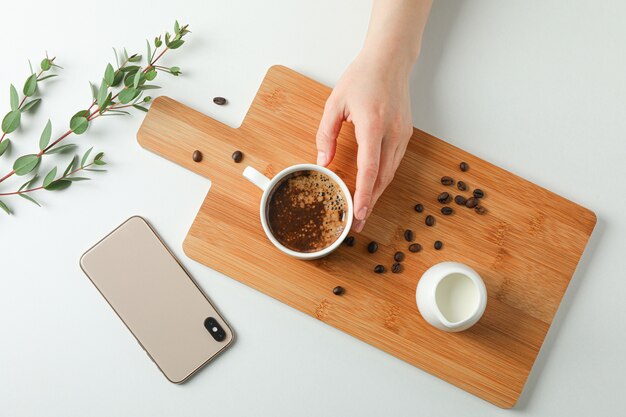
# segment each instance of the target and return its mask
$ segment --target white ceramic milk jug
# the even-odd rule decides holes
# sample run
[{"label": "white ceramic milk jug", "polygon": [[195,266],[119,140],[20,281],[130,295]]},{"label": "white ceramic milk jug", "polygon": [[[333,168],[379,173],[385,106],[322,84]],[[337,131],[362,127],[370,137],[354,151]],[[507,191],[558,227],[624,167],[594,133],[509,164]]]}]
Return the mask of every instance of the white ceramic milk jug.
[{"label": "white ceramic milk jug", "polygon": [[456,332],[464,330],[475,324],[483,315],[487,302],[487,294],[485,285],[478,273],[468,266],[457,262],[442,262],[431,267],[423,274],[417,286],[416,293],[416,301],[420,313],[426,321],[435,327],[448,332]]}]

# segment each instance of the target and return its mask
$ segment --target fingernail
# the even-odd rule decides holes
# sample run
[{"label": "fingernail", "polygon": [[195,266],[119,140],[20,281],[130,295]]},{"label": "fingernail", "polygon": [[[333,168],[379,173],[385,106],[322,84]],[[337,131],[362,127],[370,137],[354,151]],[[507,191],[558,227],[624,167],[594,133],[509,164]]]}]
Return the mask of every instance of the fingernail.
[{"label": "fingernail", "polygon": [[326,153],[322,151],[318,151],[317,158],[317,165],[325,166],[326,164]]},{"label": "fingernail", "polygon": [[358,220],[365,220],[366,217],[368,212],[368,207],[365,206],[360,209],[357,214],[356,217]]},{"label": "fingernail", "polygon": [[363,229],[365,224],[365,222],[361,220],[360,220],[356,222],[354,226],[354,230],[356,233],[360,233]]}]

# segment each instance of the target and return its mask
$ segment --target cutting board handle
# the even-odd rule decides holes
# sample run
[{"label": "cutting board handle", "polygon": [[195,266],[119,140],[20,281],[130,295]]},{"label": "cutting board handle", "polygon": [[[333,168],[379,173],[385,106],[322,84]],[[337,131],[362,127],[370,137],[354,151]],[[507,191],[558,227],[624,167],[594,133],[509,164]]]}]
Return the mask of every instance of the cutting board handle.
[{"label": "cutting board handle", "polygon": [[[164,156],[173,162],[210,179],[215,169],[223,169],[226,165],[223,161],[232,161],[230,157],[240,142],[240,133],[239,129],[232,128],[191,108],[184,106],[168,97],[162,96],[155,99],[137,134],[137,139],[141,146],[160,155]],[[192,155],[196,150],[201,152],[203,158],[197,162],[193,160]]]}]

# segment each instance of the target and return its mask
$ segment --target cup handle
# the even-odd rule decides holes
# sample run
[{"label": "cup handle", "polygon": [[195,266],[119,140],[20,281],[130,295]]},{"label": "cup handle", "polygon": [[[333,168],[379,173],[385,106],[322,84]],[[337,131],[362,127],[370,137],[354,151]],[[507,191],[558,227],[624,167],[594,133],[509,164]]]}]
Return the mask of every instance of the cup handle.
[{"label": "cup handle", "polygon": [[262,190],[265,191],[269,185],[271,180],[254,168],[248,165],[243,172],[243,176],[246,178]]}]

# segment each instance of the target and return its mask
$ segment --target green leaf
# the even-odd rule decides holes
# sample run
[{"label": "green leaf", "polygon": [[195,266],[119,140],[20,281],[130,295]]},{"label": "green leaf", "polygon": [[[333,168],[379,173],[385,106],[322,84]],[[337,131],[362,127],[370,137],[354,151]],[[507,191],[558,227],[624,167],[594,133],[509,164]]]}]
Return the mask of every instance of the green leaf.
[{"label": "green leaf", "polygon": [[157,74],[157,71],[153,68],[150,69],[150,70],[146,72],[145,76],[147,81],[152,81],[156,78]]},{"label": "green leaf", "polygon": [[33,171],[39,164],[41,159],[38,155],[34,154],[25,155],[20,157],[14,162],[13,169],[16,175],[20,176],[25,175]]},{"label": "green leaf", "polygon": [[169,46],[170,49],[176,49],[183,45],[185,42],[184,40],[180,39],[178,40],[176,40],[170,43]]},{"label": "green leaf", "polygon": [[23,90],[24,95],[28,97],[32,96],[36,91],[37,89],[37,75],[34,73],[27,78]]},{"label": "green leaf", "polygon": [[90,154],[93,149],[93,146],[86,151],[81,160],[80,166],[82,169],[86,163]]},{"label": "green leaf", "polygon": [[148,112],[148,109],[142,106],[136,104],[134,105],[133,106],[133,107],[139,110],[144,112]]},{"label": "green leaf", "polygon": [[85,169],[86,171],[97,172],[107,172],[107,170],[100,169],[86,168]]},{"label": "green leaf", "polygon": [[22,107],[21,111],[23,112],[27,112],[31,110],[34,110],[41,101],[41,98],[37,98],[25,103]]},{"label": "green leaf", "polygon": [[10,139],[6,138],[1,142],[0,143],[0,156],[2,156],[10,147],[11,143]]},{"label": "green leaf", "polygon": [[133,54],[133,55],[129,57],[128,61],[132,63],[140,62],[142,58],[142,56],[137,54]]},{"label": "green leaf", "polygon": [[89,180],[92,178],[84,177],[66,177],[65,180],[72,181],[72,182],[83,181]]},{"label": "green leaf", "polygon": [[75,155],[74,156],[66,168],[63,174],[63,177],[65,177],[71,172],[78,168],[78,157],[79,156]]},{"label": "green leaf", "polygon": [[124,61],[128,61],[129,59],[129,58],[126,48],[125,49],[124,47],[123,52]]},{"label": "green leaf", "polygon": [[170,32],[166,32],[165,37],[165,43],[168,48],[170,44],[170,36],[172,36],[168,33]]},{"label": "green leaf", "polygon": [[72,182],[66,179],[60,179],[53,182],[46,187],[44,187],[46,190],[51,191],[58,191],[63,190],[71,186]]},{"label": "green leaf", "polygon": [[141,71],[137,71],[133,79],[133,86],[136,90],[137,89],[141,80],[142,75],[143,75]]},{"label": "green leaf", "polygon": [[46,76],[45,76],[39,79],[39,82],[43,81],[47,79],[52,78],[58,76],[55,74],[51,74]]},{"label": "green leaf", "polygon": [[108,110],[107,113],[104,114],[104,116],[119,116],[130,115],[129,111],[119,110],[112,109],[114,110]]},{"label": "green leaf", "polygon": [[134,81],[134,76],[136,75],[137,71],[132,71],[134,72],[127,72],[124,81],[125,88],[126,87],[130,88],[133,87]]},{"label": "green leaf", "polygon": [[107,113],[117,113],[121,115],[128,115],[132,114],[127,111],[118,109],[111,109],[110,111],[109,109]]},{"label": "green leaf", "polygon": [[27,181],[20,187],[18,191],[21,191],[26,188],[29,187],[37,181],[39,177],[36,173],[32,178]]},{"label": "green leaf", "polygon": [[51,184],[54,180],[56,176],[57,172],[57,168],[56,166],[52,168],[45,177],[43,182],[43,186],[44,188]]},{"label": "green leaf", "polygon": [[115,48],[113,46],[112,50],[113,49],[115,57],[116,62],[118,69],[120,66],[119,61],[118,54]]},{"label": "green leaf", "polygon": [[98,88],[91,82],[89,82],[90,88],[94,102],[97,100]]},{"label": "green leaf", "polygon": [[48,58],[44,58],[41,62],[40,66],[43,71],[48,71],[52,67],[52,63],[51,62]]},{"label": "green leaf", "polygon": [[22,185],[18,190],[18,192],[23,190],[32,180],[33,179],[31,179],[27,181],[23,184]]},{"label": "green leaf", "polygon": [[121,68],[121,72],[125,72],[128,73],[132,72],[133,73],[138,70],[139,70],[140,67],[135,65],[130,65],[132,66],[128,66]]},{"label": "green leaf", "polygon": [[13,84],[11,84],[10,87],[10,106],[13,111],[18,109],[19,105],[19,99],[17,91]]},{"label": "green leaf", "polygon": [[52,130],[51,122],[49,119],[41,135],[39,144],[40,150],[44,150],[48,145],[50,141],[51,137],[51,128]]},{"label": "green leaf", "polygon": [[27,194],[23,193],[19,193],[18,195],[23,198],[35,204],[40,207],[42,206],[33,198]]},{"label": "green leaf", "polygon": [[170,68],[170,73],[175,76],[177,76],[181,74],[181,71],[179,67],[178,67],[175,66]]},{"label": "green leaf", "polygon": [[94,160],[101,160],[103,158],[104,154],[104,152],[99,152],[94,158]]},{"label": "green leaf", "polygon": [[138,87],[138,89],[141,91],[148,90],[159,89],[162,87],[155,85],[143,85]]},{"label": "green leaf", "polygon": [[21,114],[20,110],[12,110],[6,115],[2,121],[1,128],[4,133],[10,133],[14,131],[19,127],[21,118]]},{"label": "green leaf", "polygon": [[75,134],[79,135],[84,133],[87,129],[89,125],[89,121],[86,116],[89,112],[86,110],[77,112],[71,119],[70,122],[70,128]]},{"label": "green leaf", "polygon": [[150,42],[146,39],[146,43],[147,57],[148,62],[149,62],[152,56],[152,51]]},{"label": "green leaf", "polygon": [[178,21],[176,19],[174,26],[174,31],[176,35],[177,33],[177,36],[180,32],[180,26]]},{"label": "green leaf", "polygon": [[155,47],[158,48],[161,46],[162,46],[162,41],[160,35],[159,37],[155,37],[154,42]]},{"label": "green leaf", "polygon": [[108,86],[112,86],[114,81],[115,74],[115,70],[114,70],[112,65],[109,63],[106,68],[104,76],[104,80]]},{"label": "green leaf", "polygon": [[12,213],[8,206],[3,202],[0,199],[0,209],[1,209],[7,213],[5,214],[11,215]]},{"label": "green leaf", "polygon": [[112,93],[108,93],[108,94],[104,102],[101,106],[101,109],[99,110],[100,114],[104,114],[103,113],[112,102]]},{"label": "green leaf", "polygon": [[108,92],[108,87],[106,81],[103,79],[97,94],[96,100],[100,110],[104,109],[104,103],[106,100]]},{"label": "green leaf", "polygon": [[98,159],[100,160],[94,160],[94,164],[97,165],[106,165],[106,162],[102,160]]},{"label": "green leaf", "polygon": [[118,98],[122,104],[127,104],[131,102],[140,92],[139,91],[134,89],[135,88],[126,88],[120,91]]},{"label": "green leaf", "polygon": [[77,144],[64,144],[66,145],[56,146],[47,151],[46,154],[67,153],[73,151],[77,148]]},{"label": "green leaf", "polygon": [[115,87],[120,85],[124,78],[124,72],[120,71],[119,71],[115,74],[112,86]]}]

